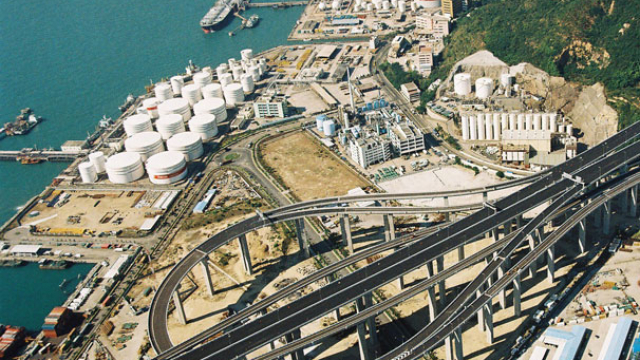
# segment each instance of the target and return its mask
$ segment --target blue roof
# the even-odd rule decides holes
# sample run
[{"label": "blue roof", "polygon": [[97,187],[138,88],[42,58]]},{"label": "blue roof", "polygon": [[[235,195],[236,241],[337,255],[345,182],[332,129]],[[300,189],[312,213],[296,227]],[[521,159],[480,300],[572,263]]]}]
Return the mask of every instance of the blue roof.
[{"label": "blue roof", "polygon": [[206,202],[202,201],[201,201],[197,203],[193,210],[193,213],[203,213],[205,209],[208,204]]},{"label": "blue roof", "polygon": [[632,352],[635,354],[636,353],[640,353],[640,338],[636,338],[633,344],[633,348]]},{"label": "blue roof", "polygon": [[634,320],[624,317],[623,316],[618,323],[615,328],[613,336],[604,356],[603,360],[619,360],[623,350],[623,348],[630,330]]},{"label": "blue roof", "polygon": [[586,334],[586,328],[578,325],[579,326],[573,326],[571,331],[566,331],[554,328],[547,329],[545,332],[545,336],[557,338],[561,339],[566,341],[564,346],[562,352],[558,358],[558,360],[574,360],[577,354],[585,334]]}]

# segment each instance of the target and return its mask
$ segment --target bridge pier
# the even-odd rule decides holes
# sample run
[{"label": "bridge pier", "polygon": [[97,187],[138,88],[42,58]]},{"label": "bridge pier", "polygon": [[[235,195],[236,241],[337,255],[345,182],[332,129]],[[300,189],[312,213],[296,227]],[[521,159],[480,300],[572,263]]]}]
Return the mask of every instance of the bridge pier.
[{"label": "bridge pier", "polygon": [[250,254],[247,242],[246,235],[244,234],[238,237],[243,266],[245,271],[248,275],[252,275],[253,273]]},{"label": "bridge pier", "polygon": [[[377,331],[376,318],[377,317],[373,316],[368,318],[366,324],[367,324],[367,328],[369,335],[370,347],[375,358],[378,354],[379,350],[378,352],[379,345]],[[364,302],[365,307],[369,307],[373,306],[373,298],[372,293],[368,293],[363,296]]]},{"label": "bridge pier", "polygon": [[[499,292],[498,297],[498,301],[501,308],[502,309],[506,309],[506,288],[504,288]],[[498,275],[497,279],[498,281],[504,276],[505,272],[503,266],[500,266],[497,271]]]},{"label": "bridge pier", "polygon": [[455,356],[456,360],[463,360],[463,355],[462,334],[462,327],[458,327],[454,332],[454,336],[455,346],[454,351],[455,349]]},{"label": "bridge pier", "polygon": [[179,286],[172,294],[174,306],[175,306],[175,310],[174,311],[177,317],[179,322],[183,325],[186,325],[187,321],[186,316],[182,302],[180,298],[179,290]]},{"label": "bridge pier", "polygon": [[214,294],[214,288],[211,275],[208,264],[209,260],[209,256],[205,256],[201,261],[201,265],[203,270],[203,274],[209,295],[213,296]]},{"label": "bridge pier", "polygon": [[583,254],[586,250],[586,218],[584,218],[579,222],[578,226],[579,234],[579,243],[580,253]]},{"label": "bridge pier", "polygon": [[603,230],[602,230],[604,235],[609,235],[610,233],[610,224],[612,207],[611,200],[609,200],[604,203],[603,208],[604,213],[603,216]]},{"label": "bridge pier", "polygon": [[[339,307],[335,309],[335,313],[336,321],[340,321],[341,320],[340,309]],[[333,282],[333,275],[329,275],[325,277],[325,280],[327,283],[328,284],[332,282]]]},{"label": "bridge pier", "polygon": [[509,233],[510,234],[512,226],[512,220],[508,220],[508,221],[504,223],[503,228],[504,226],[504,234],[506,237]]},{"label": "bridge pier", "polygon": [[619,196],[620,202],[619,200],[620,208],[623,212],[627,210],[629,206],[628,204],[629,190],[625,191],[623,191]]},{"label": "bridge pier", "polygon": [[[369,350],[370,349],[367,343],[366,335],[367,331],[364,322],[357,324],[357,332],[360,357],[361,360],[370,360],[371,358]],[[356,299],[356,309],[358,313],[365,309],[363,297]]]},{"label": "bridge pier", "polygon": [[518,228],[518,229],[522,227],[524,220],[523,222],[523,217],[521,214],[516,217],[516,228]]},{"label": "bridge pier", "polygon": [[[533,261],[529,267],[529,271],[531,278],[535,278],[537,271],[537,259]],[[529,233],[528,238],[528,240],[530,251],[533,251],[535,248],[535,239],[533,235]]]},{"label": "bridge pier", "polygon": [[517,317],[521,316],[521,303],[522,291],[521,276],[519,272],[515,277],[513,283],[513,299],[514,315]]},{"label": "bridge pier", "polygon": [[[430,286],[427,290],[427,294],[429,298],[429,312],[430,322],[434,320],[437,315],[437,304],[435,290],[435,286]],[[428,274],[428,278],[432,278],[434,275],[434,271],[433,264],[430,260],[426,265]]]},{"label": "bridge pier", "polygon": [[383,215],[384,224],[385,228],[385,241],[387,242],[395,240],[396,237],[395,230],[394,218],[392,214],[387,214],[389,215]]},{"label": "bridge pier", "polygon": [[463,261],[465,258],[465,252],[464,245],[460,245],[457,249],[458,259],[458,261]]},{"label": "bridge pier", "polygon": [[[485,331],[486,326],[485,325],[485,313],[484,306],[479,310],[477,312],[477,324],[480,331]],[[484,288],[483,284],[477,291],[476,289],[476,298],[480,298],[482,296],[482,292]]]},{"label": "bridge pier", "polygon": [[296,219],[295,221],[296,231],[296,235],[299,247],[301,252],[305,254],[307,258],[310,254],[308,246],[306,246],[305,241],[305,222],[304,218],[300,219]]},{"label": "bridge pier", "polygon": [[492,302],[491,299],[488,303],[483,306],[484,312],[485,327],[488,345],[492,344],[494,339],[493,322],[493,315]]},{"label": "bridge pier", "polygon": [[[287,342],[288,343],[292,342],[301,338],[301,334],[300,329],[296,329],[289,334],[285,336],[285,338]],[[296,350],[292,353],[291,354],[291,358],[294,360],[304,360],[305,356],[302,348],[297,350]]]},{"label": "bridge pier", "polygon": [[[446,306],[446,287],[445,280],[442,280],[438,282],[438,289],[440,300],[440,302],[443,307]],[[437,270],[438,274],[442,272],[444,269],[444,258],[445,257],[441,256],[436,259]]]},{"label": "bridge pier", "polygon": [[[449,207],[450,206],[449,201],[448,195],[443,197],[445,207]],[[449,212],[445,212],[445,219],[446,221],[450,221],[450,214]]]},{"label": "bridge pier", "polygon": [[489,202],[488,201],[488,191],[487,193],[486,191],[482,193],[483,201],[485,203]]},{"label": "bridge pier", "polygon": [[638,186],[636,185],[629,190],[630,194],[630,200],[629,207],[628,211],[629,211],[631,217],[635,218],[637,216],[638,196]]},{"label": "bridge pier", "polygon": [[344,245],[348,247],[349,252],[350,256],[354,254],[354,250],[352,238],[350,220],[349,215],[345,214],[340,218],[340,224],[342,235]]},{"label": "bridge pier", "polygon": [[554,274],[555,272],[555,257],[554,246],[551,246],[547,251],[547,279],[551,285],[555,280]]}]

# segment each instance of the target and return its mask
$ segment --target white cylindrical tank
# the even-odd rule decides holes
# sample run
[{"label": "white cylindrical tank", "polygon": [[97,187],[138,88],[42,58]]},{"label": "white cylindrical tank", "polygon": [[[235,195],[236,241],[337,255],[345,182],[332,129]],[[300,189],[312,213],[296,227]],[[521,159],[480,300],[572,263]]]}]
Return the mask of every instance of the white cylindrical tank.
[{"label": "white cylindrical tank", "polygon": [[208,72],[201,71],[193,75],[193,80],[195,85],[196,85],[200,88],[202,88],[211,83],[212,79],[212,75]]},{"label": "white cylindrical tank", "polygon": [[324,121],[322,125],[323,125],[323,133],[325,137],[333,137],[335,134],[335,124],[333,120],[329,119],[329,120]]},{"label": "white cylindrical tank", "polygon": [[199,135],[203,141],[212,138],[218,134],[218,129],[215,116],[211,114],[196,114],[189,122],[189,127],[190,131]]},{"label": "white cylindrical tank", "polygon": [[249,67],[249,71],[248,72],[252,77],[254,81],[254,83],[260,80],[260,70],[259,65],[255,65],[257,66],[253,66]]},{"label": "white cylindrical tank", "polygon": [[184,121],[182,115],[178,114],[169,114],[161,116],[156,122],[155,125],[158,133],[160,133],[163,140],[167,140],[172,136],[178,133],[185,131]]},{"label": "white cylindrical tank", "polygon": [[476,117],[473,115],[472,114],[469,118],[469,124],[470,136],[470,140],[477,140],[477,130]]},{"label": "white cylindrical tank", "polygon": [[97,174],[101,174],[106,172],[106,158],[103,152],[101,151],[97,151],[92,153],[88,156],[89,160],[93,165]]},{"label": "white cylindrical tank", "polygon": [[146,114],[137,114],[129,117],[123,121],[124,130],[128,136],[132,136],[135,134],[147,131],[151,131],[153,130],[150,116]]},{"label": "white cylindrical tank", "polygon": [[544,113],[542,114],[541,115],[541,130],[548,131],[549,129],[549,115],[545,113]]},{"label": "white cylindrical tank", "polygon": [[507,130],[508,129],[509,115],[506,113],[502,113],[501,116],[501,131]]},{"label": "white cylindrical tank", "polygon": [[169,151],[177,151],[183,154],[187,162],[198,158],[202,156],[204,151],[201,137],[197,134],[190,132],[184,132],[175,135],[167,141],[167,147]]},{"label": "white cylindrical tank", "polygon": [[223,99],[217,98],[207,98],[209,99],[204,99],[197,103],[194,107],[194,114],[210,114],[214,115],[217,122],[221,122],[227,119],[227,114],[225,102]]},{"label": "white cylindrical tank", "polygon": [[142,104],[145,109],[147,114],[152,118],[150,119],[156,119],[158,116],[158,112],[157,107],[159,102],[157,98],[156,97],[153,97],[143,100]]},{"label": "white cylindrical tank", "polygon": [[476,88],[476,97],[480,99],[485,99],[491,96],[493,89],[493,80],[490,78],[483,77],[476,80],[475,84]]},{"label": "white cylindrical tank", "polygon": [[471,92],[471,75],[467,73],[460,73],[455,75],[454,76],[454,89],[455,93],[459,96],[468,96]]},{"label": "white cylindrical tank", "polygon": [[517,130],[521,130],[519,131],[525,130],[525,115],[523,114],[518,114],[517,119]]},{"label": "white cylindrical tank", "polygon": [[172,91],[174,95],[180,95],[183,87],[184,85],[184,78],[181,76],[174,76],[170,78],[170,80]]},{"label": "white cylindrical tank", "polygon": [[196,103],[202,99],[201,89],[199,85],[193,84],[188,84],[190,85],[185,85],[182,89],[182,96],[183,98],[188,100],[188,101],[191,107],[192,106]]},{"label": "white cylindrical tank", "polygon": [[565,125],[563,124],[559,124],[558,127],[558,131],[556,132],[560,133],[564,133],[565,131]]},{"label": "white cylindrical tank", "polygon": [[233,75],[229,73],[225,73],[224,75],[223,73],[219,79],[222,86],[223,87],[233,83]]},{"label": "white cylindrical tank", "polygon": [[94,183],[96,182],[98,177],[95,168],[92,163],[89,161],[88,162],[84,162],[79,164],[78,167],[79,172],[83,183]]},{"label": "white cylindrical tank", "polygon": [[478,114],[477,117],[477,128],[478,140],[485,140],[485,115],[483,114]]},{"label": "white cylindrical tank", "polygon": [[382,8],[382,1],[376,1],[374,0],[373,3],[376,9],[377,10],[381,10]]},{"label": "white cylindrical tank", "polygon": [[[431,9],[434,8],[441,8],[441,0],[422,0],[420,6],[422,7]],[[415,0],[414,3],[416,3]]]},{"label": "white cylindrical tank", "polygon": [[486,114],[485,117],[485,136],[486,140],[490,140],[493,139],[492,115],[490,114]]},{"label": "white cylindrical tank", "polygon": [[171,85],[165,82],[160,82],[155,85],[154,90],[155,97],[156,97],[159,103],[160,103],[168,99],[173,98],[173,94]]},{"label": "white cylindrical tank", "polygon": [[127,139],[125,141],[124,145],[127,152],[135,152],[140,154],[142,161],[146,161],[151,156],[165,150],[161,133],[150,131],[146,132],[138,133]]},{"label": "white cylindrical tank", "polygon": [[182,116],[184,121],[188,121],[191,117],[191,111],[188,99],[180,98],[174,98],[165,101],[158,106],[159,115],[162,116],[172,114],[178,114]]},{"label": "white cylindrical tank", "polygon": [[143,106],[141,106],[136,109],[136,114],[145,114],[146,116],[147,112],[147,111],[145,107]]},{"label": "white cylindrical tank", "polygon": [[407,9],[406,6],[406,1],[402,0],[400,0],[398,3],[398,9],[400,13],[405,13]]},{"label": "white cylindrical tank", "polygon": [[417,1],[412,1],[410,7],[412,12],[416,12],[418,8],[418,6],[416,2]]},{"label": "white cylindrical tank", "polygon": [[241,50],[241,56],[242,60],[249,61],[253,58],[253,50],[251,49],[245,49]]},{"label": "white cylindrical tank", "polygon": [[391,0],[391,5],[393,8],[397,8],[398,4],[398,0]]},{"label": "white cylindrical tank", "polygon": [[500,122],[501,115],[498,113],[494,113],[493,116],[493,140],[499,140],[500,138],[501,131]]},{"label": "white cylindrical tank", "polygon": [[554,133],[557,131],[557,125],[558,117],[557,113],[551,113],[549,115],[550,131]]},{"label": "white cylindrical tank", "polygon": [[382,8],[385,10],[390,10],[391,6],[390,2],[388,0],[384,0],[382,3]]},{"label": "white cylindrical tank", "polygon": [[464,114],[462,115],[461,116],[461,123],[462,137],[464,141],[465,141],[469,140],[469,116],[468,114]]},{"label": "white cylindrical tank", "polygon": [[566,133],[571,136],[573,135],[573,126],[572,124],[568,124],[567,126],[566,124]]},{"label": "white cylindrical tank", "polygon": [[372,12],[374,8],[374,5],[372,3],[368,3],[366,6],[366,10],[369,12]]},{"label": "white cylindrical tank", "polygon": [[332,9],[335,10],[339,10],[340,8],[340,1],[338,0],[334,0],[332,3]]},{"label": "white cylindrical tank", "polygon": [[232,69],[237,63],[236,59],[234,58],[229,58],[228,61],[229,68]]},{"label": "white cylindrical tank", "polygon": [[323,11],[326,10],[326,3],[324,2],[320,2],[320,4],[318,6],[319,10]]},{"label": "white cylindrical tank", "polygon": [[533,114],[533,130],[541,130],[541,114],[537,113],[535,114]]},{"label": "white cylindrical tank", "polygon": [[516,124],[517,114],[513,113],[512,113],[510,114],[509,115],[509,130],[517,130]]},{"label": "white cylindrical tank", "polygon": [[245,94],[249,94],[253,92],[255,88],[254,80],[253,79],[252,75],[248,74],[243,74],[241,77],[241,82],[242,88]]},{"label": "white cylindrical tank", "polygon": [[225,73],[228,73],[229,69],[228,64],[226,63],[221,63],[216,69],[216,73],[218,77],[219,80],[220,78],[220,76]]},{"label": "white cylindrical tank", "polygon": [[115,184],[127,184],[139,179],[144,175],[144,170],[140,154],[133,152],[124,152],[113,155],[109,158],[106,164],[106,168],[109,180]]},{"label": "white cylindrical tank", "polygon": [[505,88],[509,87],[511,84],[511,80],[512,78],[510,74],[508,73],[502,73],[500,79],[500,85]]},{"label": "white cylindrical tank", "polygon": [[533,130],[533,115],[529,113],[527,114],[525,114],[525,126],[524,130],[530,131],[528,130]]},{"label": "white cylindrical tank", "polygon": [[233,83],[224,87],[223,90],[224,96],[226,103],[233,107],[238,103],[244,101],[244,92],[241,84],[237,83]]},{"label": "white cylindrical tank", "polygon": [[212,83],[207,85],[202,89],[202,94],[204,99],[211,98],[223,98],[223,92],[222,87],[220,84],[216,83]]},{"label": "white cylindrical tank", "polygon": [[243,73],[243,69],[242,66],[238,65],[236,65],[231,68],[233,80],[235,81],[239,81]]},{"label": "white cylindrical tank", "polygon": [[177,183],[185,178],[187,174],[187,164],[184,156],[182,153],[174,151],[166,151],[154,155],[149,158],[146,163],[146,168],[150,181],[155,184],[164,185]]}]

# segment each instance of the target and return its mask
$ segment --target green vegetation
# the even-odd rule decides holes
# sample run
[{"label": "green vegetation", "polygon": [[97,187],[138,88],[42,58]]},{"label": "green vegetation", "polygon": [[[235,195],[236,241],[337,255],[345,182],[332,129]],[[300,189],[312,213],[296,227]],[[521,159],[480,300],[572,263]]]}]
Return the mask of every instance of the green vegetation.
[{"label": "green vegetation", "polygon": [[497,173],[496,171],[496,176],[500,178],[504,178],[505,176],[504,172],[500,171],[498,171]]},{"label": "green vegetation", "polygon": [[384,74],[394,87],[399,90],[401,85],[406,83],[413,82],[417,85],[421,92],[420,104],[417,109],[421,113],[425,113],[425,104],[431,101],[435,98],[435,91],[426,91],[432,80],[423,77],[418,73],[414,71],[406,72],[400,64],[396,63],[391,63],[385,62],[378,67],[384,72]]},{"label": "green vegetation", "polygon": [[488,0],[485,5],[471,12],[470,16],[461,18],[456,23],[456,27],[447,42],[439,67],[430,76],[428,83],[438,78],[444,79],[456,62],[482,49],[486,49],[508,64],[528,62],[555,76],[563,76],[568,80],[590,85],[596,82],[604,82],[610,103],[620,113],[620,126],[625,126],[640,119],[640,0],[617,1],[613,0]]},{"label": "green vegetation", "polygon": [[226,155],[224,158],[225,161],[232,161],[240,157],[240,155],[236,153],[233,153]]}]

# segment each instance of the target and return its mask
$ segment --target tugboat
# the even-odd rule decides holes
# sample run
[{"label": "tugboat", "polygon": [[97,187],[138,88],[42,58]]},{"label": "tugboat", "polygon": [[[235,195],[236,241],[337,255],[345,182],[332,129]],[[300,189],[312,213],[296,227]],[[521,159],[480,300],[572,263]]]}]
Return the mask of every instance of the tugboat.
[{"label": "tugboat", "polygon": [[122,112],[124,112],[135,102],[136,98],[133,94],[130,93],[127,97],[123,105],[119,106],[119,110]]},{"label": "tugboat", "polygon": [[253,14],[255,15],[251,15],[251,17],[246,21],[245,26],[247,28],[253,28],[259,22],[260,18],[257,14]]},{"label": "tugboat", "polygon": [[40,116],[36,116],[30,108],[22,109],[20,115],[16,117],[16,121],[9,123],[5,123],[3,128],[3,132],[6,136],[25,135],[27,134],[44,119]]}]

